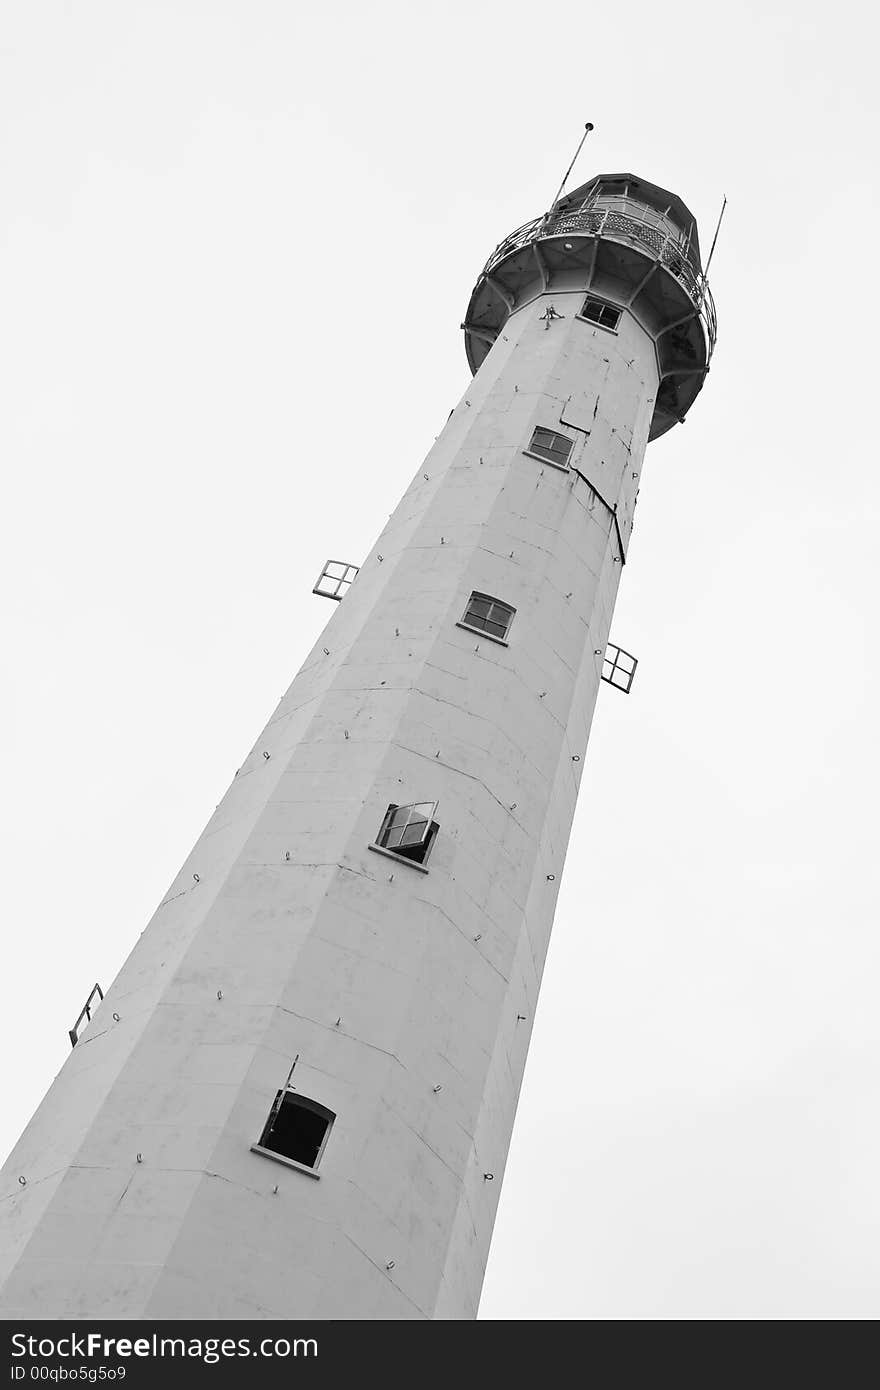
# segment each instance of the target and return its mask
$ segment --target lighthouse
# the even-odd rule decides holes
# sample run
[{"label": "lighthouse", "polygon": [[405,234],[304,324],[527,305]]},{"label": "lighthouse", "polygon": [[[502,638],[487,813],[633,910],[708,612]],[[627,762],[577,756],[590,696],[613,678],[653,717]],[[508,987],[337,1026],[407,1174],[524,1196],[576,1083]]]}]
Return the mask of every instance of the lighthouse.
[{"label": "lighthouse", "polygon": [[645,446],[683,420],[705,382],[717,331],[694,218],[679,197],[636,175],[598,175],[506,238],[490,256],[472,292],[462,326],[472,380],[363,563],[330,562],[314,587],[334,602],[329,620],[105,996],[96,990],[73,1028],[68,1058],[5,1165],[0,1178],[0,1317],[75,1319],[468,1319],[475,1318],[556,904],[621,575],[629,557]]}]

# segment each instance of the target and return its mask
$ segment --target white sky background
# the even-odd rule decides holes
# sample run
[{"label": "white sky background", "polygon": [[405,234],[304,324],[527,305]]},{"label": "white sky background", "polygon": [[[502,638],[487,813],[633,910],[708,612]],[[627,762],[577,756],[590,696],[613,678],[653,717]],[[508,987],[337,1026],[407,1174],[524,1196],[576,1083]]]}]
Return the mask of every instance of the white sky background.
[{"label": "white sky background", "polygon": [[707,249],[723,192],[731,199],[712,270],[721,333],[711,375],[686,424],[650,446],[612,637],[641,659],[632,696],[602,687],[480,1313],[487,1318],[859,1318],[880,1314],[880,953],[875,808],[878,688],[876,393],[876,12],[858,4],[533,4],[481,0],[418,4],[7,0],[0,21],[0,378],[2,382],[2,818],[4,922],[0,1152],[10,1148],[68,1051],[67,1032],[94,980],[111,981],[331,610],[309,591],[325,558],[362,559],[469,380],[459,325],[480,266],[503,235],[547,207],[587,120],[596,123],[572,182],[629,169],[679,193],[696,213]]}]

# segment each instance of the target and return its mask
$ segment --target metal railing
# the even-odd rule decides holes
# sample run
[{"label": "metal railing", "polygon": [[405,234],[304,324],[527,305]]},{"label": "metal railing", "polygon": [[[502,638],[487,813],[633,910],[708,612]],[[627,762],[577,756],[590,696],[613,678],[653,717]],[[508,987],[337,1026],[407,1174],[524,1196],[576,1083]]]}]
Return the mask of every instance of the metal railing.
[{"label": "metal railing", "polygon": [[[708,354],[711,358],[717,334],[717,322],[714,302],[705,276],[690,257],[687,240],[679,235],[671,234],[664,225],[655,225],[641,216],[593,203],[593,205],[555,215],[549,214],[523,225],[500,243],[485,265],[483,274],[488,275],[512,253],[535,241],[567,235],[585,235],[605,238],[645,249],[677,279],[687,293],[699,315],[707,336]],[[632,200],[625,200],[632,203],[634,209],[643,206]]]}]

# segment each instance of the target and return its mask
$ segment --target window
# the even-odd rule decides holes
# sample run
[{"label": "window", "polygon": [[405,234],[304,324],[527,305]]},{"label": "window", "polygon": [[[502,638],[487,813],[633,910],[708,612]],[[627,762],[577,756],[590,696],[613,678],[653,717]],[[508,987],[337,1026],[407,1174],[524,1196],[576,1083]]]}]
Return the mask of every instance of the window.
[{"label": "window", "polygon": [[438,802],[412,804],[403,806],[389,805],[382,823],[374,848],[408,859],[419,865],[423,865],[429,855],[439,827],[433,819]]},{"label": "window", "polygon": [[631,689],[638,659],[614,645],[609,643],[606,648],[601,676],[603,680],[611,684],[625,693],[629,693]]},{"label": "window", "polygon": [[559,467],[567,468],[569,458],[573,445],[573,441],[567,437],[542,427],[536,427],[528,448],[529,452],[547,460]]},{"label": "window", "polygon": [[98,1007],[95,1003],[96,996],[99,1003],[104,998],[100,985],[96,982],[85,1003],[73,1027],[68,1033],[72,1047],[76,1046],[79,1036],[80,1026],[85,1018],[87,1022],[91,1021],[93,1008]]},{"label": "window", "polygon": [[359,572],[359,567],[342,562],[327,561],[313,589],[313,593],[341,601]]},{"label": "window", "polygon": [[255,1151],[268,1152],[307,1168],[316,1169],[322,1155],[335,1115],[320,1104],[289,1089],[277,1091],[274,1104]]},{"label": "window", "polygon": [[581,316],[598,325],[610,330],[616,330],[621,317],[621,309],[608,304],[592,296],[588,296],[584,302],[581,311]]},{"label": "window", "polygon": [[472,592],[461,625],[478,630],[500,641],[505,639],[510,628],[515,611],[511,606],[482,593]]}]

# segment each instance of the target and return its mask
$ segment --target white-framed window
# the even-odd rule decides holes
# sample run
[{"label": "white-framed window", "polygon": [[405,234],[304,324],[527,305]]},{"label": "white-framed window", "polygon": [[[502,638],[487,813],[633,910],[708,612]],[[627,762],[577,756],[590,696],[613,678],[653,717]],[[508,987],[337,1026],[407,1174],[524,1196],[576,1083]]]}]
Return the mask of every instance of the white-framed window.
[{"label": "white-framed window", "polygon": [[316,594],[340,601],[347,592],[359,572],[360,567],[342,562],[328,560],[324,566],[312,592]]},{"label": "white-framed window", "polygon": [[515,612],[514,608],[498,599],[474,590],[470,597],[460,625],[488,635],[498,641],[504,641],[510,629]]},{"label": "white-framed window", "polygon": [[580,316],[592,323],[611,331],[616,331],[622,314],[622,309],[594,296],[588,295],[585,300],[580,311]]},{"label": "white-framed window", "polygon": [[566,436],[544,427],[535,427],[526,452],[546,460],[561,468],[567,468],[574,441]]}]

